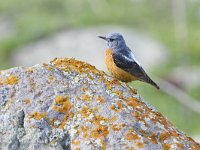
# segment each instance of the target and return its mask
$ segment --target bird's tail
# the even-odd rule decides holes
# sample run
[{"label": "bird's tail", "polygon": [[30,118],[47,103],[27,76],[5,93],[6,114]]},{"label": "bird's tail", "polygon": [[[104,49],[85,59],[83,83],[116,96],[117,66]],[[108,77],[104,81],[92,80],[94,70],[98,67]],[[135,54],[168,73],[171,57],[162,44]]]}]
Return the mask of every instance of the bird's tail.
[{"label": "bird's tail", "polygon": [[145,78],[141,79],[141,81],[148,83],[152,85],[159,90],[161,88],[147,75],[146,74]]},{"label": "bird's tail", "polygon": [[150,79],[150,81],[148,83],[152,85],[159,90],[160,88],[154,81]]}]

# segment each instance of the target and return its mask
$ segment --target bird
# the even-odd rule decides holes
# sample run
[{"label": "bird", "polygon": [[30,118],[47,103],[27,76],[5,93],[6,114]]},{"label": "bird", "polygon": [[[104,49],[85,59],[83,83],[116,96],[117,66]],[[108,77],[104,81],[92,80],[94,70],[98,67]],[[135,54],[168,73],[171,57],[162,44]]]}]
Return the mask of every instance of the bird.
[{"label": "bird", "polygon": [[114,32],[115,33],[109,33],[108,35],[104,36],[97,36],[100,38],[106,41],[108,47],[105,52],[105,55],[106,65],[108,69],[108,70],[114,78],[116,78],[124,82],[129,82],[137,80],[147,83],[154,86],[155,88],[160,89],[160,88],[147,74],[143,68],[140,64],[136,59],[134,54],[128,46],[127,46],[123,36],[122,35],[122,34]]}]

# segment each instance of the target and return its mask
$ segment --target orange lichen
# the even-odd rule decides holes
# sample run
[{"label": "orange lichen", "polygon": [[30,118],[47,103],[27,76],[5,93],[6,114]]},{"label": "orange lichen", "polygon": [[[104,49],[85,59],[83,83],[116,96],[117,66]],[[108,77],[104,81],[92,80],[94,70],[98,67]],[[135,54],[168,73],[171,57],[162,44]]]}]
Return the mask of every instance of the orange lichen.
[{"label": "orange lichen", "polygon": [[127,103],[127,104],[133,108],[133,110],[136,106],[140,106],[141,105],[139,101],[135,98],[133,97],[129,97]]},{"label": "orange lichen", "polygon": [[195,142],[194,140],[189,137],[188,137],[191,142],[193,142],[193,145],[191,146],[191,150],[199,150],[200,148],[200,144]]},{"label": "orange lichen", "polygon": [[163,145],[162,150],[170,150],[171,146],[172,145],[166,143],[162,145],[162,147]]},{"label": "orange lichen", "polygon": [[140,148],[144,148],[144,144],[140,142],[136,142],[137,147]]},{"label": "orange lichen", "polygon": [[90,75],[88,75],[88,78],[91,80],[95,79]]},{"label": "orange lichen", "polygon": [[[61,128],[64,129],[65,126],[66,124],[66,121],[67,119],[65,119],[65,116],[63,120],[59,120],[54,118],[54,119],[50,120],[50,123],[54,128]],[[68,116],[70,116],[70,114]],[[57,124],[56,122],[58,122]],[[65,115],[66,116],[66,115]]]},{"label": "orange lichen", "polygon": [[153,121],[155,123],[159,122],[158,121],[158,117],[154,116],[155,117],[151,117],[151,121]]},{"label": "orange lichen", "polygon": [[157,143],[156,133],[152,133],[152,134],[149,138],[149,139],[152,143],[157,144],[158,142]]},{"label": "orange lichen", "polygon": [[51,71],[53,68],[47,64],[44,63],[43,65],[47,70]]},{"label": "orange lichen", "polygon": [[100,96],[98,96],[97,99],[97,101],[101,102],[99,103],[104,103],[106,101]]},{"label": "orange lichen", "polygon": [[122,126],[120,127],[125,127],[127,125],[124,123],[119,124]]},{"label": "orange lichen", "polygon": [[54,111],[62,113],[68,113],[72,106],[70,103],[71,102],[65,102],[62,107],[56,106],[53,107]]},{"label": "orange lichen", "polygon": [[65,129],[64,128],[64,127],[66,124],[66,120],[63,120],[58,127],[59,128]]},{"label": "orange lichen", "polygon": [[34,71],[33,67],[30,67],[26,69],[27,74],[28,73],[32,73]]},{"label": "orange lichen", "polygon": [[120,81],[118,79],[114,78],[111,80],[105,80],[106,83],[112,85],[121,85]]},{"label": "orange lichen", "polygon": [[101,140],[101,150],[106,150],[107,142],[103,140]]},{"label": "orange lichen", "polygon": [[51,74],[48,78],[50,81],[54,80],[54,78]]},{"label": "orange lichen", "polygon": [[110,109],[117,112],[116,108],[113,104],[112,106],[111,104]]},{"label": "orange lichen", "polygon": [[56,111],[62,113],[68,114],[70,110],[73,106],[70,102],[69,100],[68,102],[68,97],[64,96],[57,96],[55,99],[55,103],[60,105],[61,106],[56,106],[56,104],[53,108],[55,112]]},{"label": "orange lichen", "polygon": [[121,111],[124,105],[123,104],[121,100],[117,101],[117,106],[113,105],[110,106],[110,109],[116,112],[117,112]]},{"label": "orange lichen", "polygon": [[148,132],[144,130],[141,129],[140,132],[143,136],[144,135],[148,134]]},{"label": "orange lichen", "polygon": [[82,97],[83,100],[87,101],[91,101],[91,97],[89,95],[85,94],[83,94]]},{"label": "orange lichen", "polygon": [[29,104],[30,103],[30,99],[24,99],[25,104]]},{"label": "orange lichen", "polygon": [[119,96],[119,98],[123,99],[123,95],[121,91],[118,90],[114,92]]},{"label": "orange lichen", "polygon": [[51,124],[52,126],[57,128],[59,125],[58,123],[58,125],[54,123],[56,122],[60,122],[61,121],[55,118],[52,119],[49,119],[50,126]]},{"label": "orange lichen", "polygon": [[82,126],[80,127],[82,131],[83,133],[84,131],[84,133],[88,131],[89,129],[89,127],[87,126]]},{"label": "orange lichen", "polygon": [[97,126],[92,130],[91,135],[92,138],[97,139],[103,137],[105,138],[109,133],[108,128],[107,126],[99,125]]},{"label": "orange lichen", "polygon": [[82,99],[78,96],[76,96],[77,101],[78,100],[80,100]]},{"label": "orange lichen", "polygon": [[121,85],[121,82],[120,84],[119,80],[116,79],[108,80],[102,77],[100,80],[100,81],[105,82],[107,89],[110,90],[112,89],[113,85]]},{"label": "orange lichen", "polygon": [[88,137],[88,133],[83,133],[83,138],[87,138]]},{"label": "orange lichen", "polygon": [[57,96],[55,99],[55,103],[58,104],[62,104],[67,101],[68,101],[68,97],[66,96]]},{"label": "orange lichen", "polygon": [[89,109],[88,106],[83,106],[81,110],[81,112],[83,116],[84,117],[88,117],[92,111],[92,109]]},{"label": "orange lichen", "polygon": [[73,145],[77,145],[75,146],[80,145],[80,141],[78,140],[74,140],[72,141]]},{"label": "orange lichen", "polygon": [[100,76],[98,82],[104,82],[105,83],[107,81],[104,76]]},{"label": "orange lichen", "polygon": [[130,141],[133,140],[139,140],[141,138],[139,136],[131,131],[127,131],[129,132],[127,133],[125,139]]},{"label": "orange lichen", "polygon": [[159,139],[161,142],[162,142],[167,139],[171,136],[168,132],[164,131],[166,132],[161,133]]},{"label": "orange lichen", "polygon": [[0,85],[4,84],[3,83],[3,79],[0,78]]},{"label": "orange lichen", "polygon": [[88,91],[88,88],[87,87],[83,87],[82,90],[84,92]]},{"label": "orange lichen", "polygon": [[108,120],[108,119],[104,117],[99,115],[95,115],[92,120],[92,124],[93,123],[97,125],[100,125],[101,120],[102,121],[107,122]]},{"label": "orange lichen", "polygon": [[116,115],[115,117],[114,115],[110,120],[112,121],[110,122],[115,122],[117,119]]},{"label": "orange lichen", "polygon": [[[64,129],[65,126],[69,118],[71,118],[75,115],[74,114],[73,112],[68,112],[70,113],[66,113],[63,120],[59,120],[55,118],[50,120],[50,124],[54,127],[56,128],[60,128]],[[55,123],[58,122],[60,123]]]},{"label": "orange lichen", "polygon": [[175,142],[177,143],[175,143],[179,149],[183,149],[183,144]]},{"label": "orange lichen", "polygon": [[71,118],[74,117],[74,113],[72,112],[68,112],[70,113],[65,114],[64,119],[65,121],[69,119],[67,118]]},{"label": "orange lichen", "polygon": [[5,84],[13,85],[17,84],[19,79],[14,75],[9,76],[5,81]]},{"label": "orange lichen", "polygon": [[112,89],[112,85],[108,83],[106,85],[108,90],[111,90]]},{"label": "orange lichen", "polygon": [[113,126],[111,127],[113,131],[120,131],[121,130],[120,126],[119,128],[117,124],[113,124],[115,125],[111,125]]},{"label": "orange lichen", "polygon": [[170,122],[162,116],[163,115],[159,113],[161,116],[160,115],[159,122],[164,125],[165,129],[167,129],[168,131],[169,127],[169,126],[173,126],[171,122]]},{"label": "orange lichen", "polygon": [[93,110],[93,112],[98,112],[100,110],[96,107],[94,107]]},{"label": "orange lichen", "polygon": [[129,86],[126,82],[127,86],[128,87],[129,87],[131,93],[136,94],[137,94],[137,89],[132,89],[134,88],[130,87]]},{"label": "orange lichen", "polygon": [[123,107],[124,106],[121,100],[119,100],[118,102],[117,100],[118,110],[121,110]]},{"label": "orange lichen", "polygon": [[141,113],[140,113],[136,111],[134,111],[133,114],[134,117],[139,120],[142,120],[142,116]]},{"label": "orange lichen", "polygon": [[169,132],[171,136],[177,137],[178,138],[180,136],[176,131],[172,130],[169,131]]},{"label": "orange lichen", "polygon": [[113,124],[111,127],[112,130],[115,131],[120,131],[124,126],[125,128],[125,124],[121,123],[123,124]]},{"label": "orange lichen", "polygon": [[81,61],[76,60],[72,58],[68,59],[59,59],[58,58],[54,59],[51,63],[55,66],[58,67],[63,70],[65,71],[72,70],[76,71],[80,73],[90,73],[97,74],[95,75],[102,73],[99,71],[93,66]]},{"label": "orange lichen", "polygon": [[162,124],[163,126],[164,124],[165,129],[169,130],[169,126],[173,126],[171,122],[170,122],[162,116],[162,114],[158,112],[154,112],[153,114],[155,115],[150,119],[155,123],[157,123],[158,122]]},{"label": "orange lichen", "polygon": [[[142,118],[151,118],[150,115],[151,117],[151,112],[148,108],[143,114],[142,112]],[[148,126],[149,126],[148,123],[145,122],[145,125]]]},{"label": "orange lichen", "polygon": [[80,128],[83,133],[83,138],[87,138],[88,137],[88,133],[89,127],[87,126],[81,126]]},{"label": "orange lichen", "polygon": [[30,118],[33,118],[37,120],[41,120],[43,118],[47,116],[47,112],[42,113],[36,112],[32,113],[30,116]]}]

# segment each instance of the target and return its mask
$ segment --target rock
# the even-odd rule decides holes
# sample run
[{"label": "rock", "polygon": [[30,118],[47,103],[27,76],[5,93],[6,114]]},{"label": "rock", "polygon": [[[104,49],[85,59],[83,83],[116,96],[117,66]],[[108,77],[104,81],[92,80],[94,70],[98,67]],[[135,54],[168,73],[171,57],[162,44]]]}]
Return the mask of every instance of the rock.
[{"label": "rock", "polygon": [[104,51],[106,48],[106,42],[96,36],[100,35],[104,35],[110,32],[119,32],[123,34],[128,45],[134,52],[138,60],[144,68],[144,69],[148,71],[155,67],[158,67],[167,60],[169,51],[161,44],[150,37],[139,31],[136,31],[132,29],[115,26],[102,26],[98,27],[78,29],[66,30],[56,33],[50,37],[24,46],[18,49],[12,54],[11,58],[11,62],[12,66],[31,66],[39,62],[45,62],[56,57],[71,57],[82,60],[88,62],[96,67],[101,70],[107,71],[104,61]]},{"label": "rock", "polygon": [[0,149],[41,150],[61,149],[66,150],[74,149],[76,150],[81,149],[86,150],[105,149],[109,150],[134,149],[160,150],[161,149],[200,149],[200,145],[183,133],[178,130],[166,119],[150,105],[141,99],[134,89],[132,89],[126,84],[115,79],[96,69],[92,66],[86,63],[72,59],[55,59],[47,64],[38,65],[28,68],[18,67],[3,71],[0,74],[0,134]]}]

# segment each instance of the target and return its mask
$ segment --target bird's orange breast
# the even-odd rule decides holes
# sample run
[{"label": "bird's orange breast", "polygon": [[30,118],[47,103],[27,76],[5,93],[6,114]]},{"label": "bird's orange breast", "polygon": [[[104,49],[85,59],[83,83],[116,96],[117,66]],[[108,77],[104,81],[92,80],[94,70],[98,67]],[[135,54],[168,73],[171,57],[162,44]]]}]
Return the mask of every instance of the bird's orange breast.
[{"label": "bird's orange breast", "polygon": [[125,82],[129,82],[135,80],[137,80],[137,78],[127,72],[120,68],[116,66],[116,64],[114,62],[112,54],[112,50],[110,49],[106,49],[105,55],[106,61],[106,63],[108,70],[112,75],[113,76],[118,79]]}]

